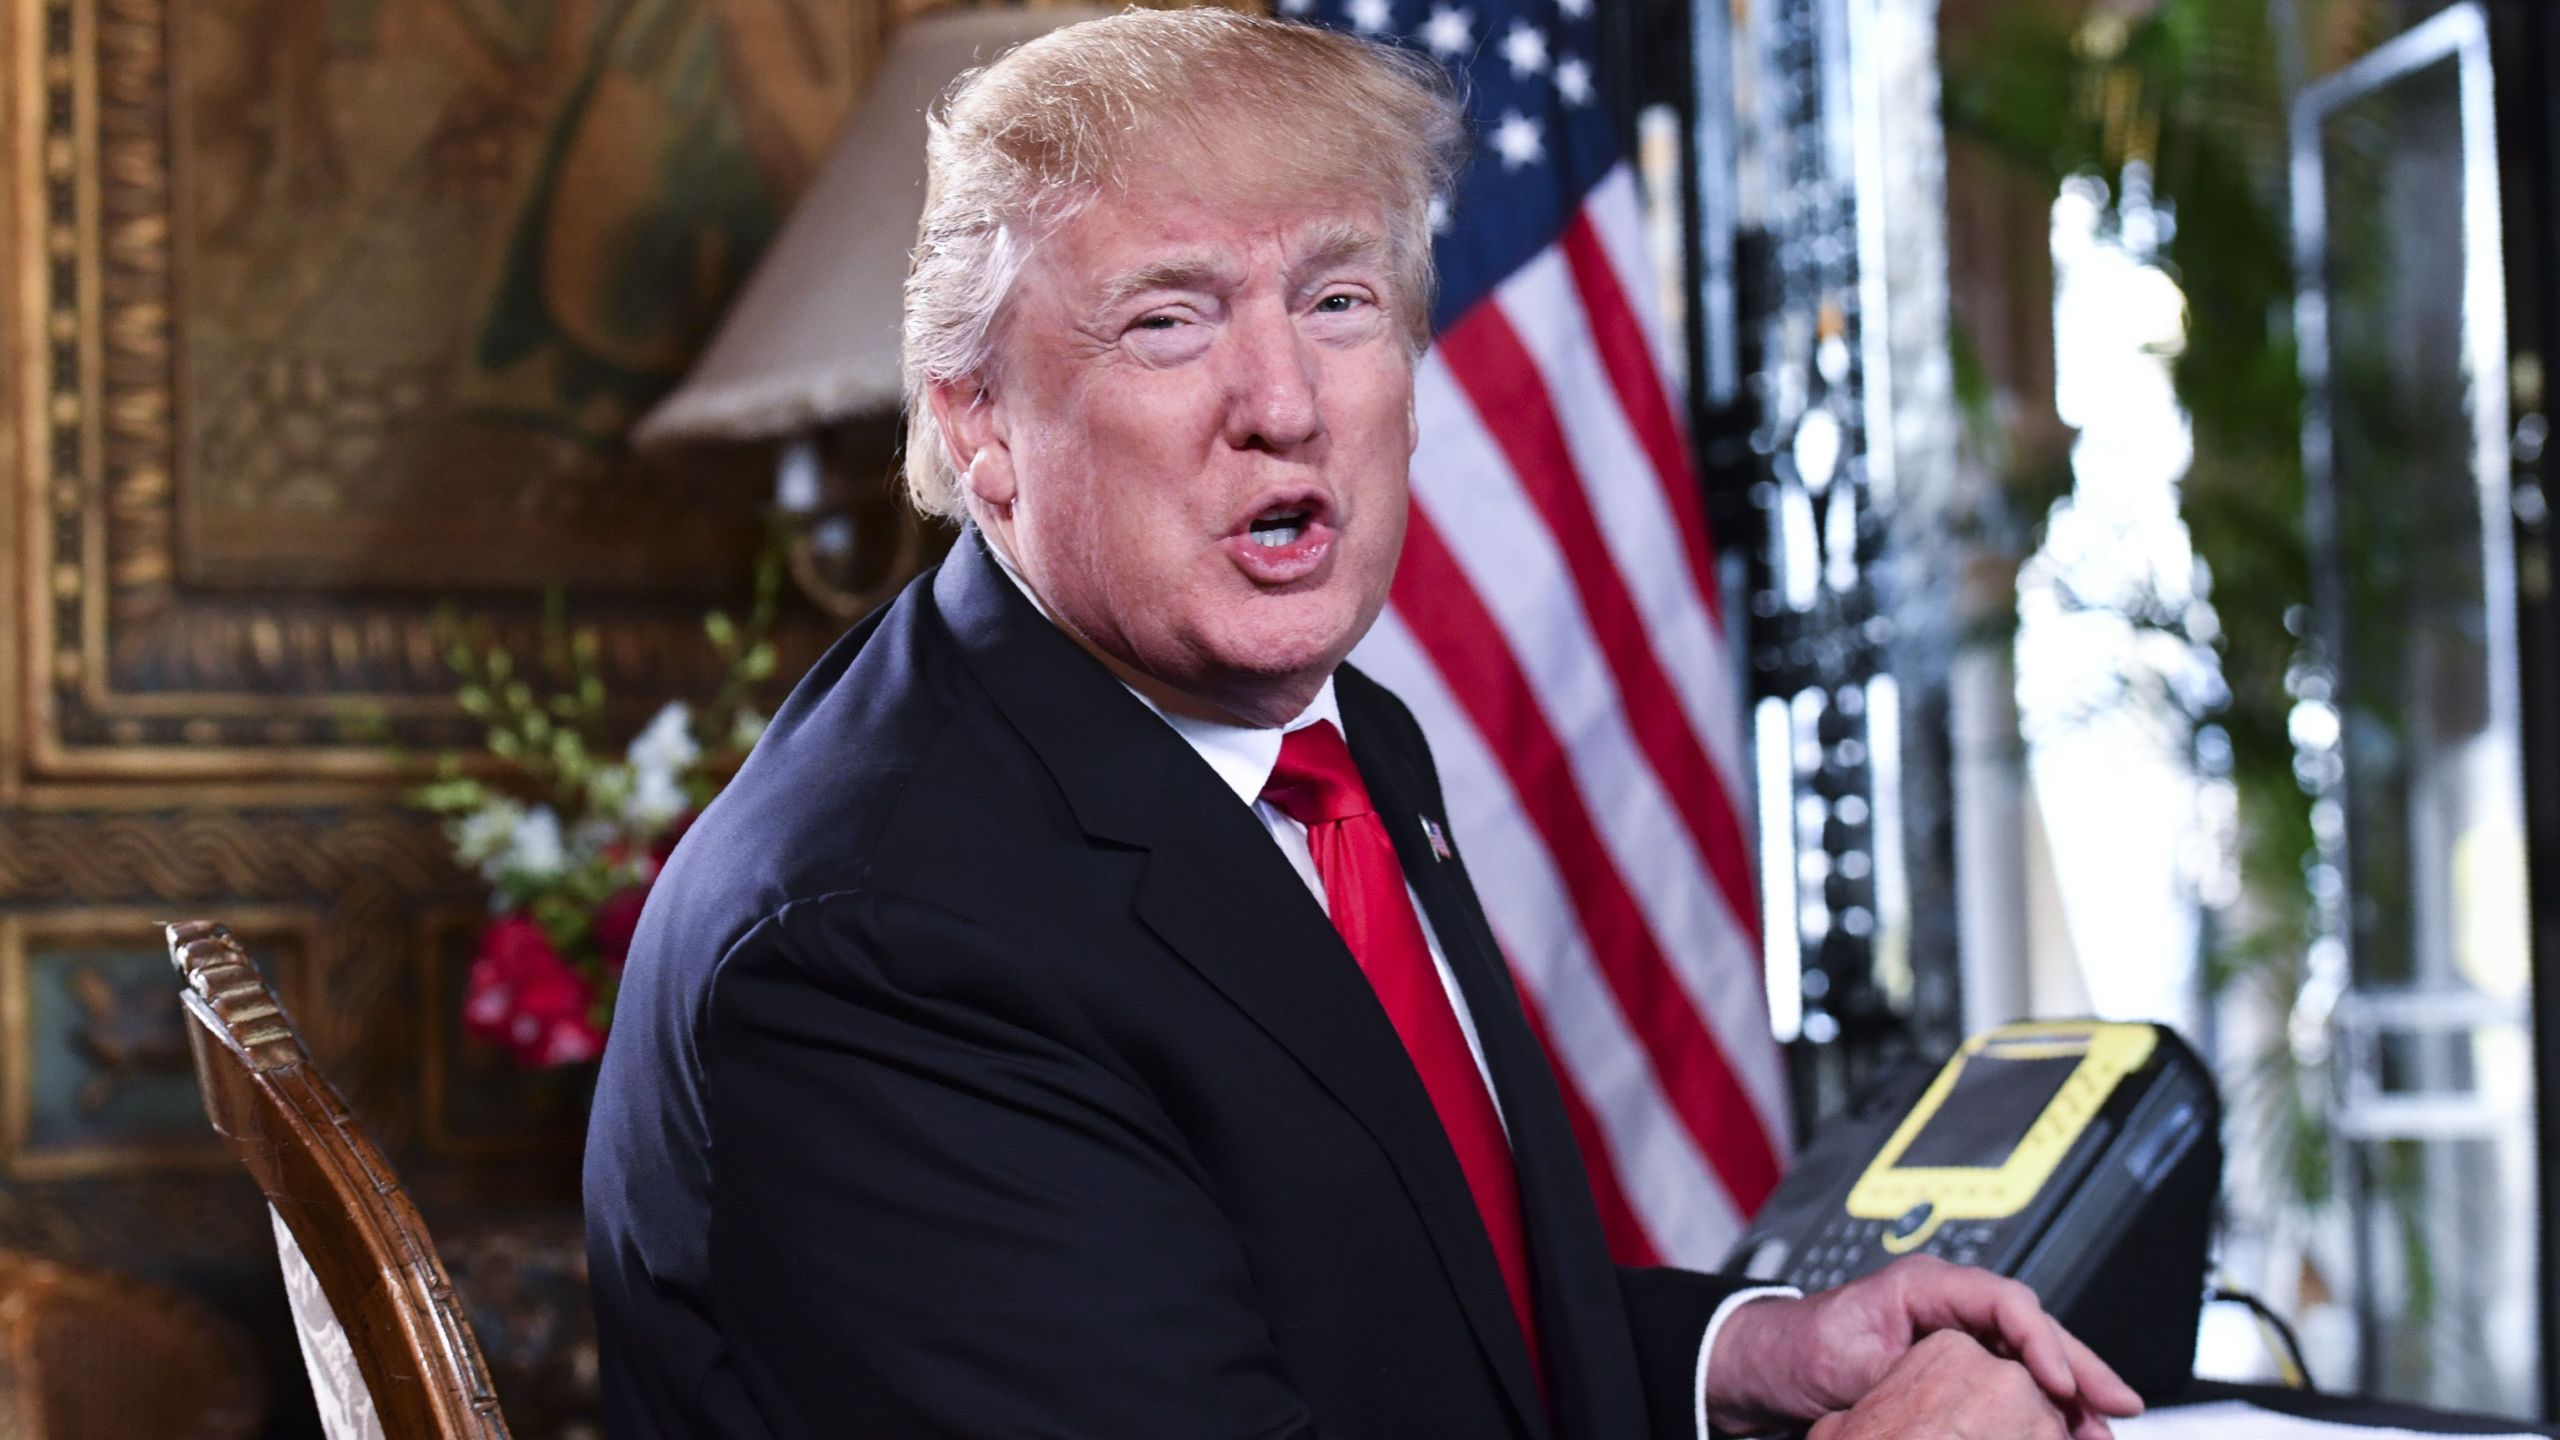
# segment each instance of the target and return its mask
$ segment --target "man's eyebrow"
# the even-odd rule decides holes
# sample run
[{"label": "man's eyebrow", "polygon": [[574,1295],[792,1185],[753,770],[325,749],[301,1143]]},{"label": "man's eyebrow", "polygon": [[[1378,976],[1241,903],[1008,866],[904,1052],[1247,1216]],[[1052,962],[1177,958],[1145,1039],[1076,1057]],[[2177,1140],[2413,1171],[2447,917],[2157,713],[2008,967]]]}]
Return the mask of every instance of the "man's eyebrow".
[{"label": "man's eyebrow", "polygon": [[1233,267],[1210,255],[1178,255],[1150,262],[1113,277],[1104,290],[1103,309],[1113,308],[1143,294],[1159,291],[1196,291],[1226,288],[1234,282]]},{"label": "man's eyebrow", "polygon": [[1382,237],[1369,228],[1347,219],[1325,223],[1310,234],[1297,268],[1302,275],[1350,262],[1383,263],[1388,259],[1388,247]]},{"label": "man's eyebrow", "polygon": [[[1169,256],[1140,265],[1111,279],[1104,288],[1100,308],[1110,310],[1142,295],[1160,291],[1212,291],[1230,288],[1240,280],[1232,261],[1211,253]],[[1389,251],[1384,239],[1371,229],[1348,220],[1328,222],[1310,233],[1294,268],[1303,278],[1350,262],[1385,263]]]}]

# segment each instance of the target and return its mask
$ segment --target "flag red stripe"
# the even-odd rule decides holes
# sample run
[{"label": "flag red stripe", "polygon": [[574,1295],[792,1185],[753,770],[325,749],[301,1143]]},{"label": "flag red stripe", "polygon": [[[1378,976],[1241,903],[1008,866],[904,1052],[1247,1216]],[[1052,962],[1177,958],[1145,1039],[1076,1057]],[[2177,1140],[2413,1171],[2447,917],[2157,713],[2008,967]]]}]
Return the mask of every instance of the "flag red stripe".
[{"label": "flag red stripe", "polygon": [[1588,1101],[1582,1094],[1573,1073],[1553,1044],[1537,997],[1524,985],[1517,987],[1525,1016],[1557,1079],[1570,1128],[1577,1141],[1611,1256],[1621,1265],[1654,1266],[1663,1263],[1657,1246],[1625,1193],[1613,1158]]},{"label": "flag red stripe", "polygon": [[1643,329],[1587,208],[1576,211],[1560,238],[1560,247],[1581,302],[1591,337],[1627,420],[1653,464],[1657,480],[1674,515],[1698,590],[1712,617],[1721,613],[1709,531],[1682,429],[1676,419]]},{"label": "flag red stripe", "polygon": [[1615,867],[1571,778],[1565,751],[1546,721],[1500,629],[1424,511],[1414,510],[1391,596],[1400,614],[1508,773],[1524,811],[1544,838],[1581,920],[1595,961],[1662,1086],[1663,1093],[1741,1213],[1751,1213],[1775,1186],[1779,1166],[1772,1138],[1745,1088],[1678,981]]},{"label": "flag red stripe", "polygon": [[1618,684],[1624,716],[1665,787],[1736,921],[1748,933],[1758,930],[1752,859],[1741,829],[1738,809],[1647,639],[1644,620],[1609,552],[1536,364],[1497,304],[1478,305],[1446,332],[1438,353],[1543,519],[1565,561],[1602,652]]}]

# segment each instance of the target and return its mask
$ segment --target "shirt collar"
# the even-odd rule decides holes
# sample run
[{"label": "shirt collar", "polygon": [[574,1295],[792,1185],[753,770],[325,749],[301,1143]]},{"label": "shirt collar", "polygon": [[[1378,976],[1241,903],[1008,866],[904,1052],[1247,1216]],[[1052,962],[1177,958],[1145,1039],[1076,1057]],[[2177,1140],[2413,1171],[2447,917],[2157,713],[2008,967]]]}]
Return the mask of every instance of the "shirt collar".
[{"label": "shirt collar", "polygon": [[[1247,804],[1257,802],[1277,763],[1285,734],[1327,720],[1339,731],[1343,728],[1333,677],[1328,675],[1305,710],[1278,728],[1255,727],[1178,715],[1166,711],[1151,698],[1122,682],[1127,689],[1187,742],[1238,797]],[[1005,576],[1043,616],[1056,622],[1001,548],[990,541],[986,547]]]}]

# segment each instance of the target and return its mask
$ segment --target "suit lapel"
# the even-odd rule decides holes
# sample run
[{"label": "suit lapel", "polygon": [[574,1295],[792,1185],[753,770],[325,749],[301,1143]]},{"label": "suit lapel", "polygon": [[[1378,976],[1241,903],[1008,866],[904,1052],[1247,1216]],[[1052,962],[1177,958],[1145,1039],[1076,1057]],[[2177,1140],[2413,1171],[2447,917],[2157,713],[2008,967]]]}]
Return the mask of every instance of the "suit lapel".
[{"label": "suit lapel", "polygon": [[[1377,1141],[1408,1193],[1466,1315],[1530,1435],[1545,1438],[1549,1426],[1497,1263],[1464,1177],[1429,1097],[1377,999],[1326,915],[1253,814],[1182,739],[1034,609],[995,565],[974,529],[965,533],[935,580],[935,602],[974,673],[1053,776],[1088,836],[1149,852],[1133,905],[1135,917],[1294,1057]],[[1399,855],[1409,868],[1415,864],[1398,834]]]},{"label": "suit lapel", "polygon": [[1582,1156],[1544,1048],[1530,1029],[1517,988],[1456,851],[1448,843],[1447,820],[1425,761],[1390,743],[1396,730],[1369,692],[1374,683],[1346,668],[1336,684],[1352,749],[1396,846],[1400,860],[1464,995],[1504,1114],[1518,1174],[1550,1391],[1559,1427],[1569,1437],[1606,1437],[1649,1433],[1641,1406],[1642,1389],[1613,1262],[1599,1228]]}]

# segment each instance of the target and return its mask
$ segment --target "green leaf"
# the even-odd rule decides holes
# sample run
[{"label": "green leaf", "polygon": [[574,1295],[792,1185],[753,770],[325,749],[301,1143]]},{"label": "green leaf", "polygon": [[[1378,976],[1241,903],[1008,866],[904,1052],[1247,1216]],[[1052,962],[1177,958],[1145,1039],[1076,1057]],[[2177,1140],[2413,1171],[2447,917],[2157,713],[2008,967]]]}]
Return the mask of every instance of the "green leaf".
[{"label": "green leaf", "polygon": [[422,786],[412,792],[411,801],[422,808],[447,813],[474,811],[485,807],[493,799],[487,787],[477,780],[465,779],[446,779]]}]

